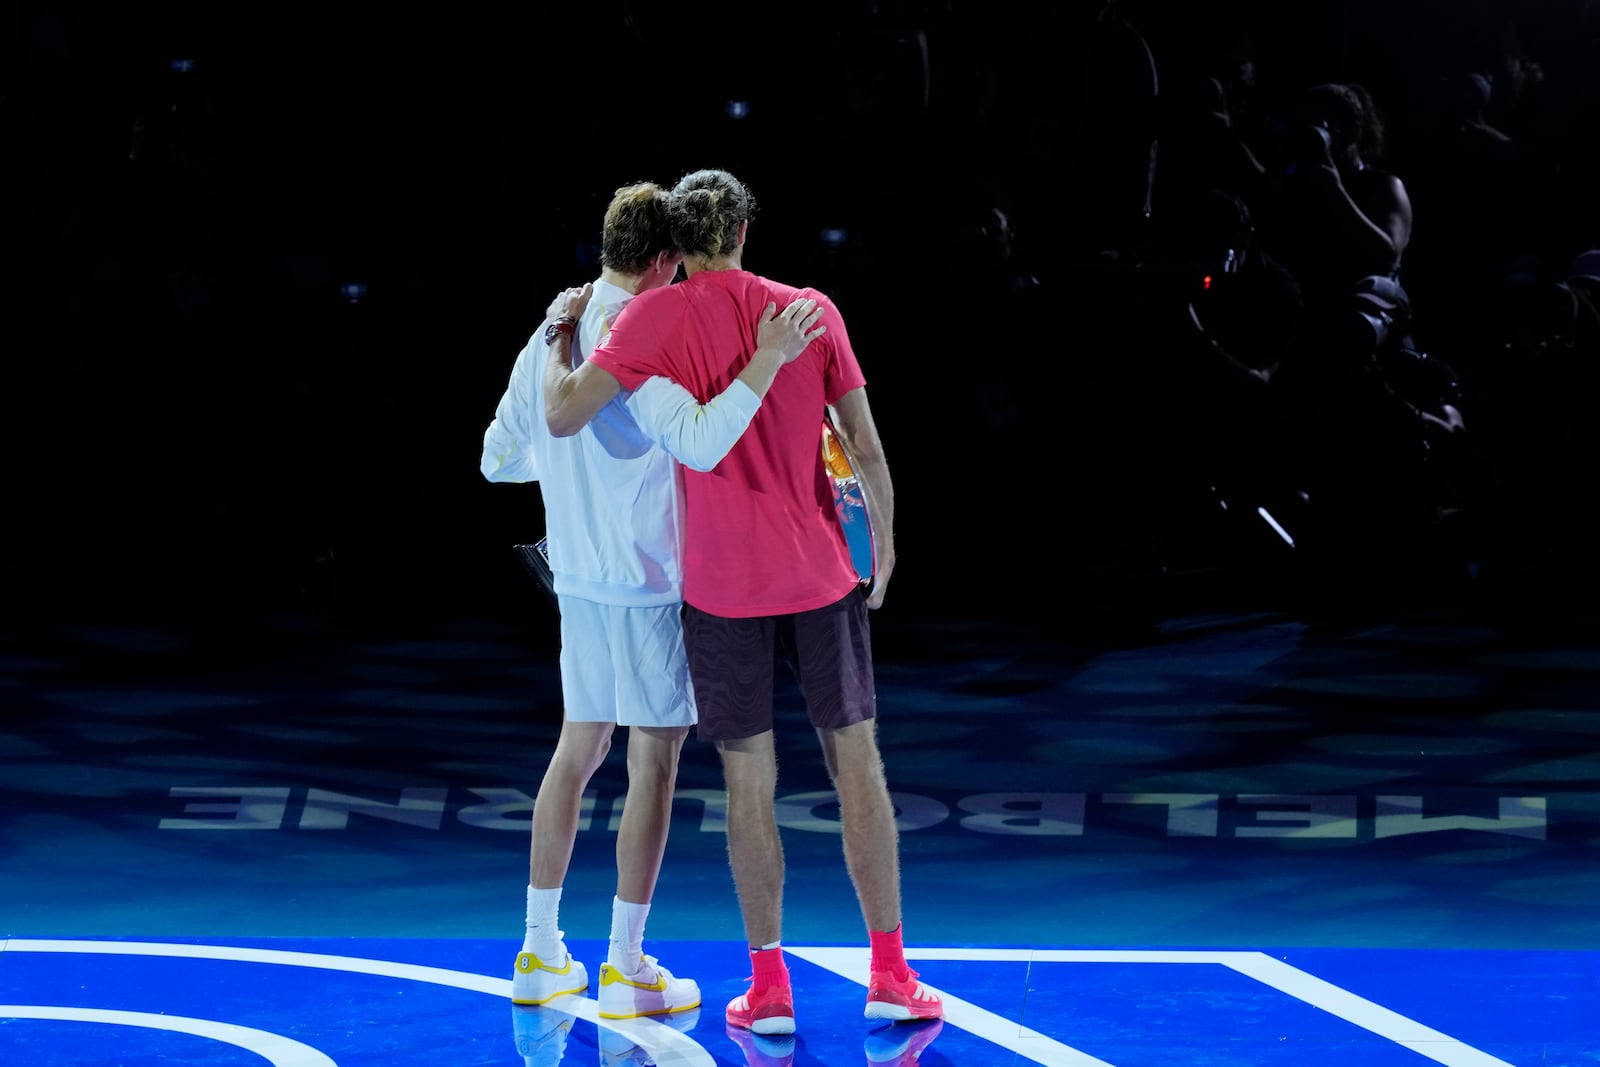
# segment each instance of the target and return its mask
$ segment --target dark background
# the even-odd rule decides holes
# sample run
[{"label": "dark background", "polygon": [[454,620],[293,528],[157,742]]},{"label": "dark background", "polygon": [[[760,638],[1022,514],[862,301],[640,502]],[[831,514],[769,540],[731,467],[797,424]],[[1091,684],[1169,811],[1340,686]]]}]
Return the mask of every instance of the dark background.
[{"label": "dark background", "polygon": [[[615,187],[708,166],[732,169],[760,201],[744,266],[833,294],[849,322],[897,483],[900,565],[890,603],[908,611],[1050,610],[1065,603],[1201,604],[1385,589],[1348,583],[1372,558],[1288,553],[1252,519],[1220,515],[1214,487],[1161,413],[1185,356],[1167,341],[1200,268],[1170,250],[1182,175],[1165,169],[1175,108],[1209,76],[1233,91],[1234,127],[1264,158],[1300,90],[1330,80],[1364,83],[1389,118],[1392,169],[1408,182],[1418,222],[1402,279],[1416,304],[1418,342],[1459,372],[1475,464],[1455,526],[1408,595],[1447,605],[1537,604],[1593,590],[1587,555],[1591,349],[1569,322],[1538,323],[1533,349],[1562,348],[1561,370],[1504,355],[1531,327],[1519,308],[1560,291],[1573,256],[1600,243],[1596,164],[1600,7],[1591,0],[1471,2],[828,3],[782,8],[626,4],[350,3],[148,5],[9,3],[0,15],[0,326],[7,467],[0,577],[8,604],[22,611],[310,610],[346,614],[526,609],[535,594],[508,549],[542,529],[536,488],[486,484],[476,469],[481,438],[517,353],[557,289],[592,278],[601,212]],[[1520,148],[1515,178],[1494,186],[1439,148],[1441,87],[1469,71],[1525,87],[1494,116]],[[1140,166],[1158,142],[1156,194],[1146,209]],[[1562,442],[1528,442],[1529,427],[1568,427]]]}]

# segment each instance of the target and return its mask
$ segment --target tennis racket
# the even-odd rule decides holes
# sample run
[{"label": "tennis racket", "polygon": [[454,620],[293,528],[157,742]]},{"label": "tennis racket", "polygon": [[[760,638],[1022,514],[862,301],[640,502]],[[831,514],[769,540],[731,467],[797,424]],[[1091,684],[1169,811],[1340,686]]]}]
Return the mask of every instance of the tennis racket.
[{"label": "tennis racket", "polygon": [[554,602],[556,598],[553,581],[553,572],[549,563],[547,538],[542,537],[534,544],[518,544],[513,546],[515,553],[529,575],[537,581]]},{"label": "tennis racket", "polygon": [[876,557],[872,526],[865,493],[857,477],[855,464],[829,418],[825,415],[821,429],[821,457],[828,476],[833,485],[835,510],[861,582],[870,588],[875,577]]},{"label": "tennis racket", "polygon": [[[829,419],[825,415],[820,430],[820,454],[834,492],[835,511],[861,582],[869,587],[875,577],[876,557],[871,521],[864,491],[859,482],[852,459]],[[553,600],[556,596],[548,554],[547,538],[542,537],[535,543],[513,545],[514,550],[523,566]]]}]

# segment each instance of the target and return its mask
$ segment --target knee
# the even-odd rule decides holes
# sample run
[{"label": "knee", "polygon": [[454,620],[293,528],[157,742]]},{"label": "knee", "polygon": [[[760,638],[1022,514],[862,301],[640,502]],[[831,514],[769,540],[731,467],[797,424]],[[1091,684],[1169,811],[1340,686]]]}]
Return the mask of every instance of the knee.
[{"label": "knee", "polygon": [[835,789],[842,795],[859,795],[865,792],[887,791],[886,775],[881,757],[875,747],[867,750],[840,751],[830,769]]},{"label": "knee", "polygon": [[630,731],[628,747],[628,764],[630,777],[654,777],[670,782],[675,778],[683,741],[687,730],[663,730],[636,728]]},{"label": "knee", "polygon": [[608,755],[611,745],[611,731],[575,730],[568,728],[560,739],[552,759],[552,767],[587,779],[598,769]]},{"label": "knee", "polygon": [[612,744],[611,733],[606,733],[595,736],[584,754],[591,773],[600,766],[608,755]]},{"label": "knee", "polygon": [[862,769],[870,770],[881,769],[881,755],[876,741],[875,724],[871,719],[827,732],[823,738],[824,751],[829,758],[830,766],[834,766],[842,773],[859,773]]},{"label": "knee", "polygon": [[776,789],[777,772],[775,763],[749,760],[724,761],[724,781],[731,803],[770,803]]}]

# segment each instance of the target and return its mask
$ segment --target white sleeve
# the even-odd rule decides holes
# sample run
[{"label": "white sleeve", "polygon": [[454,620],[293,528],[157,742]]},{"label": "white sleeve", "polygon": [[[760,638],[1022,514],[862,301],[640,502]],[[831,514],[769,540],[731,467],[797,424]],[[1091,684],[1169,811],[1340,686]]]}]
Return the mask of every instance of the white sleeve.
[{"label": "white sleeve", "polygon": [[535,425],[533,417],[536,410],[542,411],[542,363],[535,345],[530,341],[517,358],[507,388],[497,406],[495,416],[484,433],[480,469],[484,477],[491,482],[528,482],[538,480],[538,469],[531,443],[534,433],[543,431],[543,425]]},{"label": "white sleeve", "polygon": [[702,405],[683,387],[666,377],[656,376],[646,380],[629,397],[627,404],[635,419],[646,434],[686,467],[703,472],[713,469],[736,443],[760,407],[760,398],[744,383],[736,379],[723,393]]}]

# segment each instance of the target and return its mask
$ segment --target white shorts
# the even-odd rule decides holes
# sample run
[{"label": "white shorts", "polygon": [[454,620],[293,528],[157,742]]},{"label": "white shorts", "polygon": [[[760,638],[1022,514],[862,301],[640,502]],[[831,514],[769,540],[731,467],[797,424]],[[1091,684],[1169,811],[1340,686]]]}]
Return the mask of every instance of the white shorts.
[{"label": "white shorts", "polygon": [[680,604],[655,607],[620,607],[572,597],[558,597],[561,642],[560,667],[566,718],[576,722],[612,722],[626,726],[691,727],[698,719],[685,651]]}]

